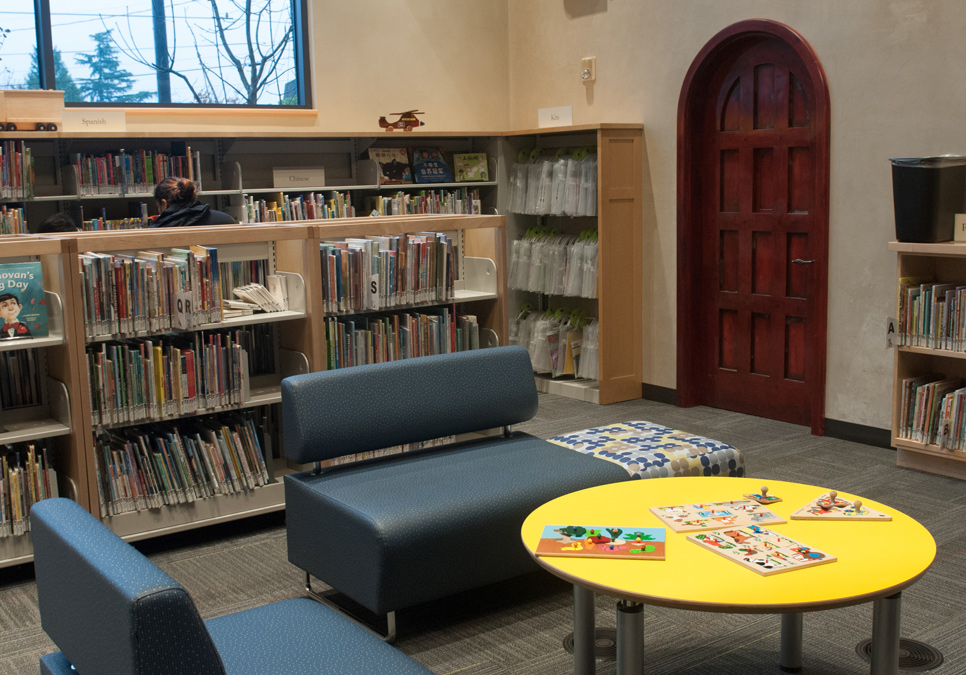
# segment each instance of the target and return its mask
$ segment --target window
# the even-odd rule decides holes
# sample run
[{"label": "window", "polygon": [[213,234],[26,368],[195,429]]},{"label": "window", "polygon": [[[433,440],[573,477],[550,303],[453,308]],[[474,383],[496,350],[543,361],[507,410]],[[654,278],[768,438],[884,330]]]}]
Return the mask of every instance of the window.
[{"label": "window", "polygon": [[53,88],[65,90],[65,102],[78,104],[159,105],[299,106],[309,103],[305,83],[307,44],[304,23],[306,0],[107,0],[90,9],[75,0],[40,0],[34,3],[36,10],[0,10],[0,88]]}]

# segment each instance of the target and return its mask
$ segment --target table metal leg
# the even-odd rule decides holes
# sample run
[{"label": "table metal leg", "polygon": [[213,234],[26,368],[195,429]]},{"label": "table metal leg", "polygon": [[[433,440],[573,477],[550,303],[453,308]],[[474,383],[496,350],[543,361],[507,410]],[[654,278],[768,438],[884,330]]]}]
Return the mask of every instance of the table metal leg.
[{"label": "table metal leg", "polygon": [[596,669],[595,654],[595,622],[594,595],[593,591],[574,585],[573,589],[574,597],[574,619],[573,650],[575,675],[594,675]]},{"label": "table metal leg", "polygon": [[901,593],[897,593],[891,596],[876,599],[873,604],[873,621],[871,655],[871,675],[896,675],[898,671],[900,632]]},{"label": "table metal leg", "polygon": [[803,613],[786,613],[781,615],[781,640],[780,667],[783,672],[796,673],[802,672],[803,636]]},{"label": "table metal leg", "polygon": [[643,667],[643,604],[631,601],[621,600],[617,602],[617,675],[640,675]]}]

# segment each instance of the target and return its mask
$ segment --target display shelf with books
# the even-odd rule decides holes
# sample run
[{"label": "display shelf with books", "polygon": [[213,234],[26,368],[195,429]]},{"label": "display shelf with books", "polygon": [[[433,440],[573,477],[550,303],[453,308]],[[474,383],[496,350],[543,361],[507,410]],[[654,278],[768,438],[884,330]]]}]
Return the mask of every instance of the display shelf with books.
[{"label": "display shelf with books", "polygon": [[[595,279],[583,280],[583,274],[574,277],[573,291],[557,293],[558,285],[544,283],[544,278],[513,282],[507,299],[515,322],[533,314],[532,318],[558,322],[561,329],[541,332],[555,335],[554,341],[532,345],[539,390],[602,404],[642,397],[642,309],[644,301],[642,282],[642,128],[638,125],[604,124],[532,130],[507,133],[498,163],[507,174],[501,178],[500,210],[507,212],[507,234],[511,248],[530,235],[548,238],[560,235],[578,239],[585,230],[597,232],[593,254]],[[566,366],[573,353],[578,353],[582,368]],[[519,325],[510,331],[518,341],[528,327]],[[593,335],[587,333],[586,325],[594,325]],[[556,350],[565,358],[551,358]],[[557,280],[566,283],[563,273]],[[568,344],[559,341],[564,334]]]},{"label": "display shelf with books", "polygon": [[[78,281],[73,291],[83,311],[72,319],[86,343],[81,365],[88,387],[81,395],[85,412],[82,431],[88,464],[89,506],[122,536],[137,538],[170,528],[189,528],[285,507],[275,472],[275,422],[266,430],[265,421],[275,416],[283,376],[311,370],[310,357],[285,348],[288,340],[310,343],[311,330],[303,263],[310,259],[295,253],[305,245],[308,230],[298,227],[222,226],[127,232],[81,233],[70,237],[75,253],[68,262],[69,271]],[[211,451],[225,447],[185,435],[205,426],[207,420],[246,419],[247,436],[238,430],[225,433],[226,442],[240,443],[252,459],[251,435],[257,431],[264,470],[254,479],[235,484],[233,489],[212,487]],[[223,458],[236,470],[248,461],[227,450]],[[202,451],[209,453],[206,477],[198,475]],[[156,472],[151,477],[136,469],[143,463]]]},{"label": "display shelf with books", "polygon": [[30,561],[32,554],[27,516],[32,503],[48,496],[58,495],[73,498],[88,508],[86,464],[75,434],[75,421],[81,417],[79,383],[70,350],[79,346],[80,336],[72,332],[66,320],[72,313],[73,304],[64,265],[70,253],[70,243],[65,240],[21,236],[0,238],[0,311],[3,315],[5,333],[0,340],[0,517],[0,567]]},{"label": "display shelf with books", "polygon": [[966,397],[966,347],[963,340],[965,315],[962,295],[966,294],[966,243],[907,243],[893,241],[888,248],[897,253],[895,364],[892,403],[892,445],[897,448],[897,465],[966,480],[966,434],[964,408]]},{"label": "display shelf with books", "polygon": [[325,364],[329,368],[507,343],[505,296],[505,219],[501,216],[410,216],[333,221],[315,226],[319,240],[321,304],[325,317]]}]

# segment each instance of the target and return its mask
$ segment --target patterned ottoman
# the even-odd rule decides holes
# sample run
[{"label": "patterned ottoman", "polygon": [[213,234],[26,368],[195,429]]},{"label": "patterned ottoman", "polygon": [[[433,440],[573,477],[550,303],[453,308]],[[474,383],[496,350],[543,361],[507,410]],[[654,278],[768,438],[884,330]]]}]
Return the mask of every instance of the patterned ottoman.
[{"label": "patterned ottoman", "polygon": [[550,442],[590,455],[622,465],[633,479],[654,478],[677,476],[745,476],[743,453],[731,445],[664,426],[643,421],[632,421],[587,429],[551,438]]}]

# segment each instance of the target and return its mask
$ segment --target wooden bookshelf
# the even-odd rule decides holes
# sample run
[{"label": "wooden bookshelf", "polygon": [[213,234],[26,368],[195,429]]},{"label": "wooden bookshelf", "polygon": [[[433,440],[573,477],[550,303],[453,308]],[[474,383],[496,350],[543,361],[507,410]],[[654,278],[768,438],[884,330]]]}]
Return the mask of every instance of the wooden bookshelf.
[{"label": "wooden bookshelf", "polygon": [[[901,436],[902,384],[904,379],[932,373],[940,373],[946,377],[960,377],[966,382],[966,351],[916,346],[897,346],[894,351],[894,372],[892,404],[892,443],[897,451],[897,465],[966,480],[966,451],[955,450]],[[966,244],[953,242],[933,243],[907,243],[894,241],[889,243],[889,250],[897,252],[897,279],[905,277],[918,277],[940,283],[954,283],[966,286]]]},{"label": "wooden bookshelf", "polygon": [[[501,158],[501,185],[508,181],[507,172],[521,148],[536,147],[549,149],[588,146],[596,148],[598,162],[596,218],[545,217],[550,225],[565,232],[596,225],[598,236],[598,282],[596,302],[584,303],[576,299],[562,299],[587,308],[599,321],[599,380],[595,382],[578,379],[552,379],[546,376],[537,376],[538,387],[543,391],[602,404],[641,398],[643,345],[642,332],[642,181],[643,151],[642,126],[636,125],[600,124],[513,132],[506,135]],[[512,241],[535,223],[535,216],[508,213],[507,238]],[[525,301],[539,309],[547,305],[548,300],[527,292],[510,290],[508,294],[511,314]]]},{"label": "wooden bookshelf", "polygon": [[[90,507],[88,496],[89,487],[86,460],[75,431],[78,420],[84,418],[81,403],[83,389],[73,354],[82,344],[82,335],[75,332],[70,318],[78,311],[73,301],[70,277],[64,272],[70,253],[70,242],[62,239],[35,237],[1,237],[0,242],[0,263],[11,262],[41,261],[46,293],[49,336],[3,342],[0,347],[5,352],[30,349],[38,350],[45,388],[40,406],[3,410],[1,444],[18,443],[48,439],[52,451],[50,461],[58,476],[58,494],[74,499],[86,508]],[[31,559],[32,551],[29,534],[0,537],[0,567],[26,562]]]}]

